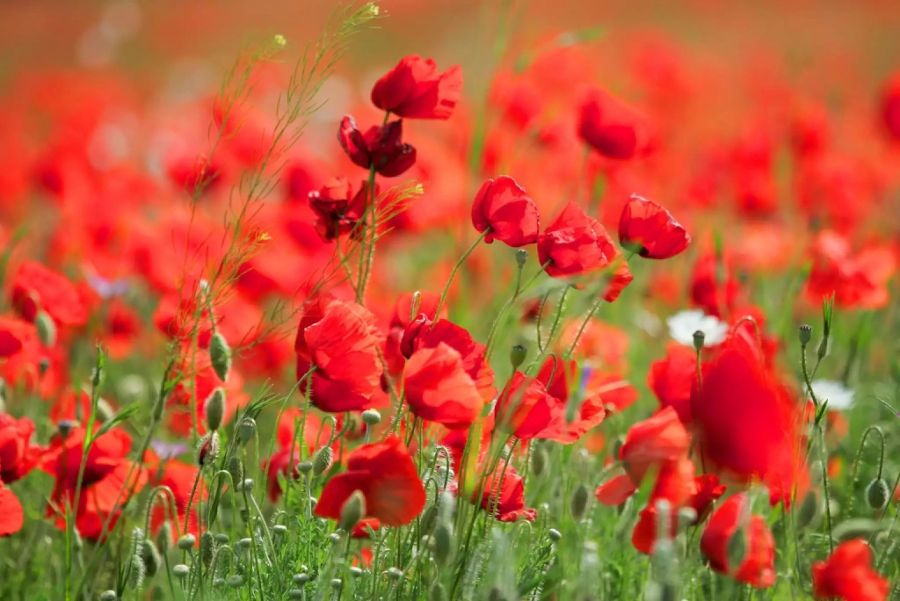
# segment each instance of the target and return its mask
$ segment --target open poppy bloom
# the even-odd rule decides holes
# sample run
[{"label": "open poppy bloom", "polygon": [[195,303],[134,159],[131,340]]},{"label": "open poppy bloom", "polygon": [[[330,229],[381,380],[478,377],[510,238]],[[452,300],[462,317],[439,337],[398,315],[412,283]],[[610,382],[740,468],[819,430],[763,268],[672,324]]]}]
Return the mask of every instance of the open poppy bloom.
[{"label": "open poppy bloom", "polygon": [[[700,548],[714,570],[728,575],[736,580],[758,588],[768,588],[774,584],[776,576],[774,568],[775,552],[774,538],[764,519],[757,515],[751,515],[749,511],[749,499],[746,493],[739,493],[730,497],[714,511],[701,537]],[[744,546],[741,563],[736,566],[729,564],[729,548],[735,545],[731,538],[742,535]],[[738,534],[739,528],[742,534]]]},{"label": "open poppy bloom", "polygon": [[672,406],[684,424],[691,423],[691,394],[697,374],[697,359],[695,350],[682,344],[670,343],[667,347],[667,353],[666,357],[651,364],[647,379],[647,384],[658,400],[661,407]]},{"label": "open poppy bloom", "polygon": [[403,382],[407,402],[412,413],[425,420],[439,423],[451,429],[466,428],[478,417],[484,402],[475,383],[466,371],[462,357],[459,352],[442,341],[435,347],[421,349],[415,352],[406,363]]},{"label": "open poppy bloom", "polygon": [[386,177],[399,176],[415,164],[416,158],[416,150],[412,145],[402,142],[402,120],[398,119],[379,126],[372,126],[365,133],[361,132],[352,116],[345,116],[340,123],[338,138],[341,146],[353,163],[365,169],[374,168],[377,173]]},{"label": "open poppy bloom", "polygon": [[597,220],[590,217],[574,202],[569,202],[553,223],[539,236],[537,244],[539,259],[548,274],[555,277],[562,277],[578,275],[605,267],[617,254],[616,248],[605,228]]},{"label": "open poppy bloom", "polygon": [[497,178],[487,180],[481,187],[476,195],[472,208],[472,222],[477,231],[486,233],[484,242],[491,243],[495,238],[511,247],[519,247],[537,242],[539,230],[539,214],[536,204],[517,183],[513,178],[504,175]]},{"label": "open poppy bloom", "polygon": [[340,236],[351,233],[364,213],[366,208],[369,189],[366,182],[362,183],[358,191],[354,192],[349,181],[344,178],[333,178],[325,186],[309,193],[309,206],[317,216],[316,229],[325,241],[334,240]]},{"label": "open poppy bloom", "polygon": [[355,491],[359,490],[365,498],[365,517],[378,519],[381,523],[391,526],[398,526],[409,523],[421,513],[426,500],[425,491],[409,452],[397,436],[391,434],[384,441],[359,447],[350,454],[347,461],[347,471],[333,476],[326,484],[315,507],[315,514],[327,518],[338,519],[344,504]]},{"label": "open poppy bloom", "polygon": [[81,295],[75,285],[62,275],[35,261],[25,261],[19,267],[12,281],[12,304],[23,318],[33,321],[39,311],[45,311],[59,326],[81,326],[87,321],[88,312]]},{"label": "open poppy bloom", "polygon": [[114,428],[95,438],[86,457],[77,508],[73,506],[79,483],[79,472],[83,459],[84,428],[78,426],[72,428],[67,435],[57,434],[41,458],[39,466],[41,470],[54,476],[55,480],[48,515],[55,518],[56,524],[61,529],[65,527],[65,513],[70,510],[75,514],[76,525],[80,534],[89,539],[96,540],[112,529],[121,513],[121,508],[131,494],[135,494],[143,488],[148,478],[146,470],[126,458],[131,448],[132,441],[130,435],[122,429]]},{"label": "open poppy bloom", "polygon": [[689,435],[673,407],[665,407],[650,417],[631,426],[620,450],[620,458],[626,471],[636,484],[640,483],[649,469],[654,466],[658,467],[678,459],[687,453],[690,443]]},{"label": "open poppy bloom", "polygon": [[826,561],[816,561],[812,567],[812,575],[814,592],[817,599],[839,599],[843,601],[887,601],[890,587],[890,583],[872,568],[872,551],[864,539],[852,539],[839,544]]},{"label": "open poppy bloom", "polygon": [[[519,520],[534,521],[537,515],[536,509],[525,506],[523,479],[512,466],[505,466],[501,463],[490,475],[486,476],[482,488],[480,507],[491,514],[497,520],[503,522],[514,522]],[[473,497],[477,494],[473,492]]]},{"label": "open poppy bloom", "polygon": [[311,365],[317,367],[312,376],[312,402],[322,410],[332,412],[359,411],[378,405],[384,398],[380,387],[383,369],[379,354],[384,339],[375,324],[375,317],[367,309],[356,303],[334,299],[317,298],[306,302],[295,342],[295,349],[298,355],[297,378],[302,377]]},{"label": "open poppy bloom", "polygon": [[646,125],[643,118],[635,111],[607,92],[595,89],[584,101],[579,110],[578,133],[582,140],[603,156],[611,159],[628,160],[643,152],[648,147],[649,139]]},{"label": "open poppy bloom", "polygon": [[790,501],[796,488],[803,486],[807,479],[802,453],[797,450],[806,447],[801,431],[802,407],[785,386],[766,366],[761,351],[755,349],[741,337],[733,336],[724,342],[720,354],[705,366],[702,382],[695,386],[691,404],[691,413],[699,448],[707,465],[746,481],[758,479],[766,483],[774,500]]},{"label": "open poppy bloom", "polygon": [[[156,533],[166,520],[177,519],[177,524],[173,524],[173,535],[177,532],[182,532],[189,500],[191,504],[191,514],[188,518],[188,527],[187,532],[199,537],[200,533],[200,525],[198,520],[200,504],[208,499],[208,491],[203,477],[198,480],[199,470],[197,466],[173,459],[167,459],[161,472],[152,476],[151,480],[152,486],[166,486],[172,491],[175,502],[177,515],[172,516],[167,508],[161,503],[156,504],[151,515],[151,530]],[[196,481],[197,488],[193,489]]]},{"label": "open poppy bloom", "polygon": [[642,257],[652,259],[665,259],[675,256],[687,248],[691,239],[685,228],[664,208],[655,202],[633,194],[624,207],[619,220],[618,234],[620,244],[627,249],[634,250]]},{"label": "open poppy bloom", "polygon": [[433,59],[424,59],[416,54],[403,58],[395,67],[376,82],[371,93],[371,100],[375,106],[403,118],[430,119],[446,119],[450,117],[460,97],[462,88],[462,72],[460,66],[453,66],[443,73],[439,73]]}]

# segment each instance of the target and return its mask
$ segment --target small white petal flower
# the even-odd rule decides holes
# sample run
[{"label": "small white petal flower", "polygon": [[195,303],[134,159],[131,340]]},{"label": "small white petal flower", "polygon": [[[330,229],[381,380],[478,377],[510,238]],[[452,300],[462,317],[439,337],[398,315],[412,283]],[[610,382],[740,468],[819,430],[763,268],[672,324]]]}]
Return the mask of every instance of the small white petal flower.
[{"label": "small white petal flower", "polygon": [[675,341],[688,346],[693,346],[694,334],[698,330],[704,332],[704,347],[714,346],[724,341],[728,330],[728,325],[714,316],[706,315],[700,310],[690,310],[680,312],[667,319],[667,323],[670,335]]},{"label": "small white petal flower", "polygon": [[853,404],[855,392],[838,381],[820,379],[811,382],[812,389],[817,399],[820,403],[827,400],[829,409],[844,410],[849,409]]}]

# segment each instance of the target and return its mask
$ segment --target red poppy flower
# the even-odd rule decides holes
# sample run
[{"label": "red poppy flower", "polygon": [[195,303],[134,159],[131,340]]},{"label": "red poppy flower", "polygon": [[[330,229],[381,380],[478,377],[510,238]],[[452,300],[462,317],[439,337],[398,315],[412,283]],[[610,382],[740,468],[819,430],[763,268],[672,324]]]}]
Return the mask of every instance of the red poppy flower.
[{"label": "red poppy flower", "polygon": [[600,503],[609,506],[619,506],[635,493],[637,489],[629,474],[623,473],[614,476],[605,481],[598,486],[595,491],[595,496]]},{"label": "red poppy flower", "polygon": [[337,177],[332,179],[323,187],[309,193],[309,204],[317,217],[316,230],[325,241],[336,240],[339,236],[351,233],[364,213],[366,208],[369,193],[367,184],[363,182],[358,191],[354,193],[350,182],[344,178]]},{"label": "red poppy flower", "polygon": [[675,461],[687,453],[690,443],[689,435],[674,409],[666,406],[649,418],[631,426],[620,450],[620,458],[626,471],[635,483],[640,483],[648,470],[652,467]]},{"label": "red poppy flower", "polygon": [[666,500],[670,505],[670,527],[667,535],[670,539],[675,534],[678,520],[678,510],[686,504],[697,492],[694,467],[692,461],[685,455],[673,461],[664,463],[660,469],[654,488],[651,494],[647,505],[641,512],[632,534],[632,543],[637,550],[643,553],[649,554],[657,537],[657,526],[659,520],[656,503],[661,500]]},{"label": "red poppy flower", "polygon": [[578,133],[582,140],[603,156],[612,159],[628,160],[647,149],[649,140],[647,129],[643,119],[639,114],[616,98],[604,91],[595,90],[584,101],[579,110]]},{"label": "red poppy flower", "polygon": [[78,288],[65,277],[34,261],[26,261],[21,264],[13,279],[12,288],[12,304],[23,318],[32,321],[40,310],[44,310],[59,326],[80,326],[87,322],[88,312]]},{"label": "red poppy flower", "polygon": [[[776,576],[774,568],[775,550],[774,539],[763,518],[749,513],[749,499],[744,492],[729,497],[712,515],[702,535],[700,545],[702,553],[709,559],[711,567],[716,571],[727,574],[739,581],[760,588],[768,588],[774,584]],[[746,546],[743,560],[739,566],[730,566],[728,561],[730,541],[740,527],[743,531]]]},{"label": "red poppy flower", "polygon": [[834,294],[836,305],[847,308],[877,309],[886,306],[890,298],[888,283],[895,270],[895,260],[892,251],[886,247],[870,247],[858,253],[853,253],[847,240],[833,231],[825,231],[819,232],[813,247],[813,266],[807,282],[807,295],[812,302],[818,305],[822,300]]},{"label": "red poppy flower", "polygon": [[200,478],[195,490],[194,485],[200,470],[197,466],[173,459],[166,460],[161,473],[153,477],[152,482],[153,486],[166,486],[172,491],[175,502],[177,515],[171,516],[168,508],[161,502],[155,505],[151,517],[151,530],[156,533],[165,521],[177,518],[177,524],[173,524],[173,537],[177,531],[184,535],[182,530],[188,503],[193,492],[193,497],[187,532],[199,536],[200,532],[198,513],[200,509],[200,503],[208,498],[208,492],[204,479]]},{"label": "red poppy flower", "polygon": [[409,523],[421,513],[426,499],[424,488],[408,450],[396,436],[390,435],[384,441],[363,446],[353,451],[348,458],[346,471],[331,478],[326,484],[315,507],[315,514],[327,518],[338,519],[344,504],[355,490],[359,490],[365,498],[365,517],[376,518],[389,526],[398,526]]},{"label": "red poppy flower", "polygon": [[[502,462],[493,472],[485,477],[482,485],[480,507],[491,514],[496,519],[502,522],[515,522],[519,520],[534,521],[537,515],[536,509],[526,506],[524,495],[524,484],[522,478],[511,465],[504,466]],[[474,502],[478,491],[473,491],[470,501]]]},{"label": "red poppy flower", "polygon": [[376,327],[374,315],[365,308],[355,303],[334,299],[317,298],[305,303],[294,347],[298,355],[297,376],[301,377],[312,364],[317,368],[312,377],[312,402],[322,410],[332,412],[359,411],[378,405],[384,400],[381,384],[383,369],[379,355],[383,337]]},{"label": "red poppy flower", "polygon": [[670,343],[667,348],[667,354],[665,358],[652,363],[648,373],[647,384],[658,400],[661,407],[670,406],[674,408],[682,422],[689,424],[692,418],[691,409],[691,394],[697,371],[697,363],[696,352],[692,348],[676,343]]},{"label": "red poppy flower", "polygon": [[[139,492],[147,482],[147,471],[126,458],[132,446],[131,437],[122,429],[114,428],[94,439],[85,461],[78,507],[72,508],[76,516],[76,525],[80,534],[89,539],[98,539],[103,533],[104,525],[108,523],[111,531],[121,513],[121,508],[131,494]],[[61,529],[65,527],[64,511],[74,503],[79,480],[78,475],[83,458],[84,428],[74,427],[64,438],[60,433],[54,437],[40,461],[39,468],[55,477],[55,484],[51,496],[52,506],[48,508],[48,515],[55,517],[57,526]]]},{"label": "red poppy flower", "polygon": [[24,523],[24,514],[22,506],[19,500],[16,496],[10,489],[5,487],[3,481],[0,479],[0,537],[12,535],[20,531]]},{"label": "red poppy flower", "polygon": [[885,87],[882,97],[881,106],[881,117],[888,134],[896,141],[900,141],[900,73],[896,73],[890,80]]},{"label": "red poppy flower", "polygon": [[31,439],[35,428],[33,423],[30,419],[23,417],[17,419],[5,413],[0,413],[0,481],[10,484],[25,476],[37,463],[41,452],[38,447],[32,446]]},{"label": "red poppy flower", "polygon": [[788,390],[766,367],[761,353],[740,337],[732,336],[723,343],[719,355],[705,366],[702,383],[696,387],[690,404],[700,450],[706,462],[732,475],[747,480],[758,478],[766,483],[774,499],[791,500],[795,487],[804,483],[805,471],[800,450],[806,447],[800,430],[802,420],[801,407]]},{"label": "red poppy flower", "polygon": [[476,341],[466,329],[446,319],[440,319],[432,323],[416,320],[408,325],[401,344],[401,348],[416,351],[427,348],[434,348],[443,343],[455,350],[460,354],[465,371],[472,379],[485,402],[492,400],[496,392],[493,371],[485,357],[485,349],[484,345]]},{"label": "red poppy flower", "polygon": [[395,67],[376,82],[371,93],[371,100],[376,107],[404,118],[431,119],[446,119],[450,117],[461,95],[462,83],[462,72],[460,66],[454,66],[443,73],[438,73],[436,65],[432,59],[424,59],[416,54],[403,58]]},{"label": "red poppy flower", "polygon": [[[227,423],[240,407],[248,401],[249,397],[243,390],[244,380],[240,372],[234,368],[229,372],[227,383],[220,380],[213,367],[208,353],[197,353],[193,357],[187,344],[182,350],[182,355],[179,362],[175,364],[173,377],[179,379],[167,399],[166,417],[169,428],[174,432],[181,435],[189,435],[195,424],[200,435],[205,432],[206,411],[205,401],[216,388],[223,388],[226,394],[225,410],[222,424]],[[197,411],[195,417],[190,416],[193,410]]]},{"label": "red poppy flower", "polygon": [[634,279],[627,262],[623,260],[618,263],[615,267],[606,288],[603,293],[603,298],[606,302],[611,303],[616,301],[622,292]]},{"label": "red poppy flower", "polygon": [[386,177],[399,176],[415,164],[416,158],[416,149],[410,144],[402,143],[402,119],[391,121],[382,126],[372,126],[364,134],[359,130],[355,121],[351,116],[345,116],[341,121],[338,133],[338,139],[343,149],[353,163],[366,169],[374,167],[376,172]]},{"label": "red poppy flower", "polygon": [[37,341],[35,326],[32,324],[16,318],[0,317],[0,358],[6,358],[14,355],[18,353],[24,348],[29,346]]},{"label": "red poppy flower", "polygon": [[507,175],[486,181],[478,191],[472,206],[472,222],[478,232],[487,232],[484,242],[491,243],[495,238],[512,247],[519,247],[537,242],[539,231],[539,214],[536,204],[517,183],[514,179]]},{"label": "red poppy flower", "polygon": [[413,414],[425,420],[440,423],[451,429],[466,428],[479,416],[483,404],[483,400],[474,382],[465,369],[460,353],[445,343],[441,343],[432,348],[423,348],[415,352],[407,362],[404,371],[404,390],[407,402]]},{"label": "red poppy flower", "polygon": [[604,227],[596,220],[587,216],[576,203],[570,201],[552,224],[539,236],[537,244],[539,259],[548,274],[555,277],[573,276],[602,268],[608,264],[617,254],[616,248]]},{"label": "red poppy flower", "polygon": [[812,575],[815,598],[820,599],[839,599],[843,601],[887,601],[890,587],[890,583],[872,568],[872,552],[868,544],[863,539],[852,539],[842,543],[836,548],[826,561],[816,561],[812,567]]},{"label": "red poppy flower", "polygon": [[[272,501],[277,500],[282,492],[279,475],[296,480],[300,475],[297,466],[301,460],[301,445],[306,445],[306,457],[311,456],[315,450],[325,445],[333,434],[333,427],[313,412],[306,412],[305,418],[299,408],[288,408],[282,415],[279,421],[276,434],[278,448],[269,459],[263,462],[262,468],[267,476],[268,493]],[[302,438],[295,439],[296,428],[302,425],[303,429]]]},{"label": "red poppy flower", "polygon": [[689,245],[691,238],[684,227],[664,208],[656,202],[632,194],[620,215],[618,232],[620,244],[625,248],[635,250],[641,257],[653,259],[666,259],[681,253]]}]

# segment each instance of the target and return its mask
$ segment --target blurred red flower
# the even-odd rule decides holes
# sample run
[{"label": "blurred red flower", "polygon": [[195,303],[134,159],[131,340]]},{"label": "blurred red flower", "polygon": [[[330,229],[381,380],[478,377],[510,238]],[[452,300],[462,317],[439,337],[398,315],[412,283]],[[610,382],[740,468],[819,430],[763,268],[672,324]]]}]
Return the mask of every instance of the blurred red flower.
[{"label": "blurred red flower", "polygon": [[690,347],[673,342],[668,345],[666,357],[651,364],[648,374],[647,381],[648,386],[657,398],[661,407],[670,406],[674,408],[682,422],[689,424],[692,418],[691,407],[691,393],[697,373],[697,364],[696,351]]},{"label": "blurred red flower", "polygon": [[438,73],[436,63],[431,59],[424,59],[416,54],[403,58],[395,67],[376,82],[371,93],[371,100],[376,107],[401,117],[423,119],[446,119],[450,117],[460,97],[462,88],[462,72],[460,66],[453,66],[443,73]]},{"label": "blurred red flower", "polygon": [[900,141],[900,71],[890,79],[886,85],[882,95],[881,106],[881,117],[888,134],[896,141]]},{"label": "blurred red flower", "polygon": [[376,518],[386,525],[397,526],[409,523],[421,513],[426,500],[424,488],[408,450],[395,435],[390,435],[384,441],[359,447],[348,456],[347,471],[336,475],[327,482],[315,507],[315,514],[327,518],[338,519],[344,504],[355,490],[359,490],[365,498],[365,517]]},{"label": "blurred red flower", "polygon": [[820,599],[839,599],[843,601],[887,601],[890,585],[888,581],[872,568],[872,554],[871,549],[864,539],[851,539],[840,544],[825,561],[816,561],[812,567],[812,575],[815,598]]},{"label": "blurred red flower", "polygon": [[607,92],[594,89],[580,106],[578,124],[578,135],[597,152],[606,158],[628,160],[643,152],[648,147],[649,139],[646,123],[638,113]]},{"label": "blurred red flower", "polygon": [[[762,517],[750,514],[749,499],[746,493],[740,493],[730,497],[714,511],[702,535],[700,545],[702,553],[709,559],[711,567],[716,571],[727,574],[737,580],[751,585],[757,588],[768,588],[774,584],[776,576],[774,568],[775,552],[775,545],[773,536]],[[744,545],[743,561],[737,567],[729,564],[729,550],[735,546],[732,539],[740,530]]]},{"label": "blurred red flower", "polygon": [[626,471],[635,483],[639,484],[651,467],[658,467],[678,459],[687,453],[690,443],[690,437],[673,407],[665,407],[650,417],[631,426],[620,450],[620,458]]},{"label": "blurred red flower", "polygon": [[889,248],[876,246],[867,248],[857,253],[853,253],[848,240],[835,232],[826,230],[819,233],[813,245],[813,266],[807,282],[806,294],[812,302],[817,304],[834,293],[836,305],[847,308],[876,309],[886,306],[889,300],[888,283],[895,270],[895,257]]},{"label": "blurred red flower", "polygon": [[495,238],[512,247],[519,247],[537,242],[539,231],[539,215],[537,207],[534,202],[514,179],[505,175],[492,179],[488,179],[481,187],[477,193],[472,206],[472,222],[477,231],[486,233],[484,242],[491,243]]},{"label": "blurred red flower", "polygon": [[23,318],[32,321],[39,311],[45,311],[59,326],[80,326],[87,322],[88,311],[76,286],[62,275],[34,261],[25,261],[19,267],[12,281],[12,304]]}]

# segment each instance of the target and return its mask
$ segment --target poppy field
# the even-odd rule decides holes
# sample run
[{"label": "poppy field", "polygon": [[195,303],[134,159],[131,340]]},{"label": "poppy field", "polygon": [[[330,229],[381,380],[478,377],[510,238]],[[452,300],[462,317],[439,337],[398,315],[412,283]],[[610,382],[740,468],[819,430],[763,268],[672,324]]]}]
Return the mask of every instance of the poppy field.
[{"label": "poppy field", "polygon": [[0,600],[397,600],[900,601],[900,302],[900,7],[890,2],[716,2],[454,1],[146,3],[129,0],[0,4],[0,478]]}]

